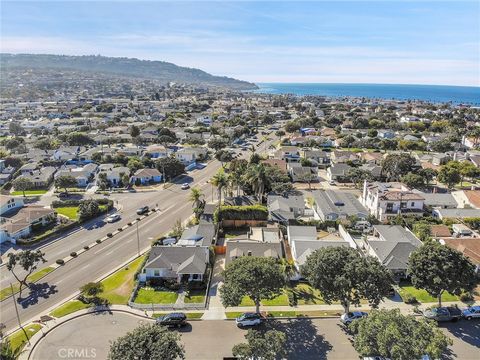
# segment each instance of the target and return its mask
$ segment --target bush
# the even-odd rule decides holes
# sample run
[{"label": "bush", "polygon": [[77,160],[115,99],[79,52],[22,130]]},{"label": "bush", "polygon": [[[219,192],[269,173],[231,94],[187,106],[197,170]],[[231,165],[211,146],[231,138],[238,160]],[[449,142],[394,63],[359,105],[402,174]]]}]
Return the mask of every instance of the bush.
[{"label": "bush", "polygon": [[469,292],[462,292],[459,297],[462,302],[470,302],[474,300],[473,294]]},{"label": "bush", "polygon": [[187,291],[196,290],[201,290],[206,289],[207,284],[203,281],[192,281],[188,283],[187,287]]},{"label": "bush", "polygon": [[89,246],[87,245],[86,245],[82,248],[85,250],[89,250]]},{"label": "bush", "polygon": [[146,285],[149,287],[163,287],[164,285],[164,280],[161,278],[151,278],[146,281]]},{"label": "bush", "polygon": [[296,294],[294,292],[290,292],[290,290],[287,295],[288,297],[289,305],[292,306],[297,306],[298,301],[297,298]]},{"label": "bush", "polygon": [[58,265],[64,265],[65,261],[62,259],[57,259],[56,262]]},{"label": "bush", "polygon": [[127,223],[128,226],[132,226],[132,223],[130,222]]},{"label": "bush", "polygon": [[404,295],[403,294],[402,298],[404,302],[404,303],[409,304],[414,304],[418,303],[418,302],[415,296],[408,294]]},{"label": "bush", "polygon": [[112,236],[113,238],[113,234],[111,233],[107,233],[107,237],[111,238]]},{"label": "bush", "polygon": [[248,206],[222,206],[220,211],[217,210],[214,215],[216,221],[225,220],[268,220],[268,210],[265,206],[261,205],[250,205]]},{"label": "bush", "polygon": [[179,290],[180,286],[181,285],[174,280],[169,279],[165,279],[163,285],[164,287],[169,289],[170,290],[175,291]]},{"label": "bush", "polygon": [[116,229],[120,232],[124,230],[121,228]]},{"label": "bush", "polygon": [[70,255],[72,257],[76,257],[77,255],[77,253],[75,252],[71,252]]},{"label": "bush", "polygon": [[97,239],[96,242],[98,244],[100,244],[102,242],[101,239]]}]

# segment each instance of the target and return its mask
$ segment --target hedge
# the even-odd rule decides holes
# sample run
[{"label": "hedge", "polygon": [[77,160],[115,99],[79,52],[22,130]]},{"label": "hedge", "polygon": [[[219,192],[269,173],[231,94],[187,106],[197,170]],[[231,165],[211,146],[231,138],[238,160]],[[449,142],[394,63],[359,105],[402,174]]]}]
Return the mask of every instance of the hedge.
[{"label": "hedge", "polygon": [[268,210],[266,206],[260,205],[249,205],[247,206],[222,206],[220,210],[217,209],[214,215],[215,221],[226,220],[268,220]]}]

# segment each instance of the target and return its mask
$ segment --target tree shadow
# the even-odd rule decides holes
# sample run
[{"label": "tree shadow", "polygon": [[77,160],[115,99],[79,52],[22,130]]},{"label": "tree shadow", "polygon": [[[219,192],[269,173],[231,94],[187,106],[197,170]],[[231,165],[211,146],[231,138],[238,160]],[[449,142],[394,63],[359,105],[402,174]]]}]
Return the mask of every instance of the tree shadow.
[{"label": "tree shadow", "polygon": [[447,329],[450,335],[454,336],[460,340],[470,345],[480,349],[480,322],[473,320],[470,321],[466,320],[455,323],[445,323],[440,326]]},{"label": "tree shadow", "polygon": [[286,345],[287,359],[326,359],[328,352],[332,350],[333,346],[322,336],[317,334],[317,329],[313,324],[311,319],[304,318],[300,319],[289,319],[283,322],[272,320],[267,321],[259,330],[272,330],[282,331],[287,336]]},{"label": "tree shadow", "polygon": [[46,283],[40,283],[30,284],[30,291],[28,296],[24,298],[20,297],[16,300],[23,308],[27,308],[30,306],[37,304],[40,298],[44,298],[45,299],[58,292],[56,285],[50,285]]}]

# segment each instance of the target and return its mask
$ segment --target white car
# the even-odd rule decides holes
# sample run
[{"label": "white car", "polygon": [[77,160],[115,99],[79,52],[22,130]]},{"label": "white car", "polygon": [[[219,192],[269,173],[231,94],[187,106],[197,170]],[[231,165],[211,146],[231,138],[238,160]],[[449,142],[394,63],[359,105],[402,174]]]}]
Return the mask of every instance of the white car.
[{"label": "white car", "polygon": [[190,188],[190,185],[187,183],[183,183],[185,184],[182,184],[181,188],[182,190],[186,190]]},{"label": "white car", "polygon": [[237,326],[241,327],[248,326],[253,326],[260,325],[264,319],[261,314],[255,313],[245,313],[236,318],[236,322]]},{"label": "white car", "polygon": [[104,219],[108,223],[113,223],[121,219],[121,218],[120,214],[113,214]]},{"label": "white car", "polygon": [[462,314],[465,319],[470,320],[474,318],[480,318],[480,306],[472,306],[467,308],[462,311]]},{"label": "white car", "polygon": [[369,315],[365,312],[359,311],[353,311],[355,312],[351,312],[343,314],[340,319],[342,323],[346,324],[350,324],[352,321],[363,318],[368,316]]}]

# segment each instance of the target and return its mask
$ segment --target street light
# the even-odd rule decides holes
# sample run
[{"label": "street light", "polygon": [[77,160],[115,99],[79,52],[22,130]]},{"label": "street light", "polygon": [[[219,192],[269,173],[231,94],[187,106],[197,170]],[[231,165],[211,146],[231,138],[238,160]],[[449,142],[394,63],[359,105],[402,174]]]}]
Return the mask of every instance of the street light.
[{"label": "street light", "polygon": [[138,258],[140,255],[140,248],[139,231],[139,226],[138,228],[139,219],[137,218],[136,226],[137,242],[137,248]]}]

